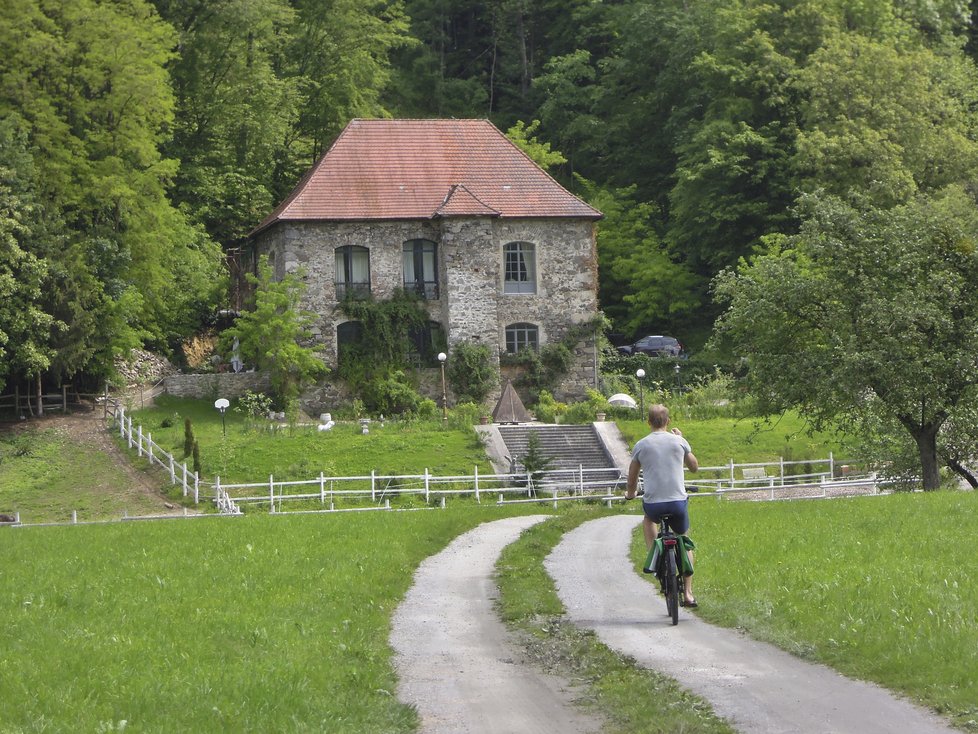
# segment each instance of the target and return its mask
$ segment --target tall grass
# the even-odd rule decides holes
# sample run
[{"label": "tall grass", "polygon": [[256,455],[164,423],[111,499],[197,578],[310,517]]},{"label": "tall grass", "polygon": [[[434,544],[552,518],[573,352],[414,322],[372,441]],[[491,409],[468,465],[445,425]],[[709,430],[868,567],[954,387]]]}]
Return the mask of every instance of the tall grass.
[{"label": "tall grass", "polygon": [[[958,726],[978,732],[978,565],[973,544],[978,534],[978,495],[943,492],[783,503],[718,502],[707,498],[695,501],[691,509],[692,534],[697,543],[696,591],[701,604],[697,613],[709,621],[746,630],[751,636],[770,641],[802,657],[821,661],[849,675],[874,681],[911,697],[952,718]],[[632,551],[637,564],[645,557],[644,544],[637,536]]]},{"label": "tall grass", "polygon": [[[220,519],[6,530],[0,533],[0,621],[5,633],[0,669],[0,731],[34,731],[277,732],[410,732],[417,724],[416,712],[397,701],[388,638],[391,614],[408,587],[418,562],[444,547],[455,536],[490,517],[478,508],[336,516]],[[491,518],[513,513],[495,509]]]}]

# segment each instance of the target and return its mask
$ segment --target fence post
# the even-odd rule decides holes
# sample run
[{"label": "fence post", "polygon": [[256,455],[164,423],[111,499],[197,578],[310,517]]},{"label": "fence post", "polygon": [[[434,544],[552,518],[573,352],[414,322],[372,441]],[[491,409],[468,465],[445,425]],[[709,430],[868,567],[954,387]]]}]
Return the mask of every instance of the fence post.
[{"label": "fence post", "polygon": [[194,473],[194,501],[195,505],[199,504],[199,475],[196,470]]},{"label": "fence post", "polygon": [[73,510],[72,513],[72,524],[77,524],[77,510]]},{"label": "fence post", "polygon": [[372,502],[376,502],[375,485],[375,470],[371,469],[371,498]]},{"label": "fence post", "polygon": [[730,473],[730,486],[732,490],[735,486],[735,467],[733,458],[731,458],[729,463]]},{"label": "fence post", "polygon": [[107,418],[107,413],[109,393],[109,387],[108,382],[106,382],[104,391],[103,412],[103,419]]},{"label": "fence post", "polygon": [[138,427],[138,441],[137,446],[138,456],[141,457],[143,456],[142,437],[142,428],[141,423]]},{"label": "fence post", "polygon": [[474,470],[474,486],[475,498],[478,504],[481,504],[479,492],[479,482],[478,465],[475,465]]},{"label": "fence post", "polygon": [[153,455],[153,443],[151,433],[147,433],[147,449],[148,457],[150,465],[152,465],[154,460]]},{"label": "fence post", "polygon": [[583,464],[579,464],[580,490],[580,494],[582,497],[585,493],[584,484],[584,475]]},{"label": "fence post", "polygon": [[829,474],[832,479],[834,479],[834,455],[831,450],[829,453],[829,467],[830,471]]},{"label": "fence post", "polygon": [[424,479],[425,493],[426,504],[428,504],[430,495],[429,480],[429,472],[427,466],[425,469]]},{"label": "fence post", "polygon": [[325,504],[325,496],[324,479],[324,475],[321,470],[319,478],[320,482],[320,494],[321,504]]},{"label": "fence post", "polygon": [[785,476],[784,465],[784,461],[783,456],[779,456],[780,470],[780,483],[783,487],[785,482],[784,480]]},{"label": "fence post", "polygon": [[185,498],[188,494],[187,469],[186,461],[182,465],[182,475],[183,495]]},{"label": "fence post", "polygon": [[269,478],[270,504],[270,513],[275,513],[274,502],[274,488],[273,475],[270,475]]}]

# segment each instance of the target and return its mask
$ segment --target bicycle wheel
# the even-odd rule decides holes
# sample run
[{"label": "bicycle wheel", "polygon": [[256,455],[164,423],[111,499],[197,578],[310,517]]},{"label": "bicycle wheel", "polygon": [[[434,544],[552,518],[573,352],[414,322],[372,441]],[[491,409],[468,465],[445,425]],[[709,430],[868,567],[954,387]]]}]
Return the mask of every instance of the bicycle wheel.
[{"label": "bicycle wheel", "polygon": [[666,563],[665,574],[665,586],[667,610],[672,619],[672,625],[678,625],[679,597],[679,578],[675,552],[671,548],[665,558]]}]

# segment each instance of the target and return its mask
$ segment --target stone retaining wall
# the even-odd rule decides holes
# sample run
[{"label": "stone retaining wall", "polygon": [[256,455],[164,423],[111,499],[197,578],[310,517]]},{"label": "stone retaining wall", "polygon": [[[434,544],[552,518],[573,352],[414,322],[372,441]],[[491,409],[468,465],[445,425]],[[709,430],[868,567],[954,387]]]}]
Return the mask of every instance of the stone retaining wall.
[{"label": "stone retaining wall", "polygon": [[247,391],[256,392],[268,392],[270,384],[267,374],[256,372],[243,372],[239,373],[181,374],[166,377],[163,384],[165,393],[181,398],[208,399],[215,400],[219,398],[236,399]]}]

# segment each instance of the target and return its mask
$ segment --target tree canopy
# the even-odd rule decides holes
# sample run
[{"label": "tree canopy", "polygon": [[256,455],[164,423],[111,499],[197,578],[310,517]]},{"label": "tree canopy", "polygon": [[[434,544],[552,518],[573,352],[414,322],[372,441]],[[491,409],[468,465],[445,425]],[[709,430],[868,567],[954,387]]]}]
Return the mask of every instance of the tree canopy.
[{"label": "tree canopy", "polygon": [[[600,306],[623,335],[674,332],[695,349],[706,340],[721,307],[709,298],[712,279],[732,267],[739,274],[812,261],[813,227],[848,221],[869,242],[925,249],[938,210],[967,232],[961,212],[973,194],[978,151],[977,36],[970,5],[962,0],[614,0],[213,0],[76,0],[9,0],[0,7],[0,190],[0,381],[108,374],[114,356],[139,343],[169,353],[228,305],[224,261],[354,117],[487,117],[513,137],[559,181],[606,213],[598,228]],[[946,383],[947,426],[962,426],[953,385]],[[891,219],[907,229],[902,239],[887,221]]]}]

